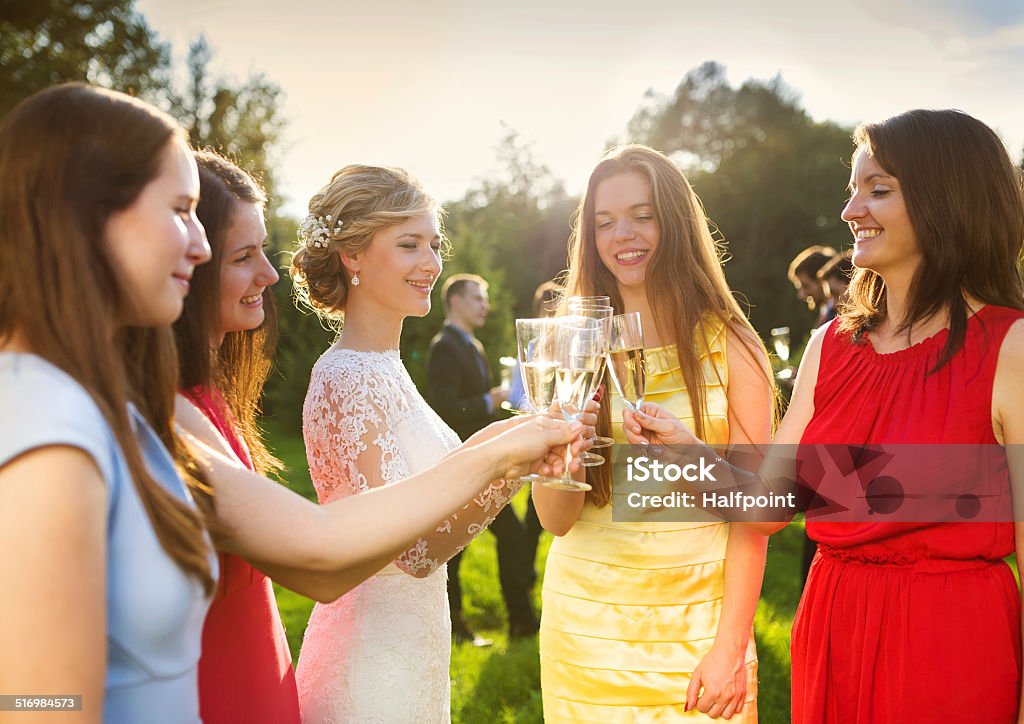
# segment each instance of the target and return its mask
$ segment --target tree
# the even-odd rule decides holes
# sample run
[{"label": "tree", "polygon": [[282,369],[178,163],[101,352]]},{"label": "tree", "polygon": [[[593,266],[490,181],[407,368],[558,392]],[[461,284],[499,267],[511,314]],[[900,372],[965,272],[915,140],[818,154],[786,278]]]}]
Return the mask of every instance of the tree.
[{"label": "tree", "polygon": [[0,114],[5,113],[25,97],[52,84],[67,81],[82,81],[122,90],[156,101],[168,86],[170,62],[170,46],[160,41],[143,16],[136,12],[134,0],[0,0],[0,38]]},{"label": "tree", "polygon": [[282,89],[261,74],[252,75],[240,85],[226,78],[210,79],[209,67],[213,54],[203,35],[190,45],[187,62],[188,72],[187,86],[184,93],[170,93],[173,111],[189,132],[190,140],[195,147],[210,147],[226,155],[248,171],[261,179],[270,199],[268,215],[273,216],[279,205],[270,154],[280,139],[285,123],[279,112],[282,102]]},{"label": "tree", "polygon": [[[499,356],[514,355],[516,347],[514,318],[532,315],[531,304],[534,290],[540,283],[550,280],[565,268],[569,221],[574,203],[566,194],[562,184],[533,154],[531,148],[510,128],[496,148],[498,171],[471,187],[462,199],[449,205],[445,230],[452,246],[445,264],[443,279],[457,272],[477,273],[488,281],[491,310],[487,324],[477,333],[491,358],[492,368],[497,372]],[[421,385],[425,377],[423,366],[429,341],[441,326],[443,311],[439,300],[427,318],[407,320],[403,333],[402,346],[406,363],[415,381]]]},{"label": "tree", "polygon": [[648,91],[644,104],[629,122],[626,139],[650,145],[672,156],[683,167],[706,208],[716,233],[727,242],[731,257],[725,268],[734,292],[751,303],[751,319],[763,335],[772,327],[788,324],[797,340],[808,331],[812,320],[796,297],[786,275],[789,262],[800,250],[815,243],[841,248],[849,244],[849,233],[839,217],[849,172],[843,161],[851,154],[850,130],[830,122],[815,122],[800,105],[798,95],[778,77],[766,82],[748,79],[738,89],[729,85],[722,64],[709,62],[688,73],[671,96],[663,97]]}]

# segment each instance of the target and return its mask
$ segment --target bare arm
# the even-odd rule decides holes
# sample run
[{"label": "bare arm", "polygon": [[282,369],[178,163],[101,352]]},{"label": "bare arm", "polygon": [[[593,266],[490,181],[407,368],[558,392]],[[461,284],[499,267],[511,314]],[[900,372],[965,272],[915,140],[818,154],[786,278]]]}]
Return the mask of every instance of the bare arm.
[{"label": "bare arm", "polygon": [[[563,536],[570,530],[578,519],[585,503],[585,491],[567,491],[550,488],[538,483],[533,483],[531,493],[539,521],[544,529],[556,536]],[[585,413],[581,417],[581,422],[584,426],[582,434],[586,440],[596,434],[597,415],[600,409],[599,403],[591,399],[587,404]],[[573,477],[579,480],[585,479],[585,470],[581,469]]]},{"label": "bare arm", "polygon": [[[749,526],[731,523],[726,550],[722,609],[713,647],[693,672],[687,698],[688,707],[728,719],[743,708],[747,684],[745,658],[763,578],[767,549],[767,536]],[[758,352],[761,343],[745,330],[744,339],[729,329],[726,340],[728,372],[729,445],[766,445],[771,437],[772,407],[771,370],[766,357]],[[698,699],[701,686],[705,689]]]},{"label": "bare arm", "polygon": [[[765,481],[780,480],[791,481],[795,479],[794,462],[786,451],[799,444],[804,432],[814,413],[814,392],[817,382],[822,342],[827,326],[816,331],[807,346],[797,378],[791,403],[774,437],[774,445],[769,447],[756,475],[734,470],[737,481],[741,481],[752,490],[759,486],[767,492],[790,492],[772,490]],[[640,413],[623,410],[624,430],[628,442],[638,445],[679,446],[699,446],[704,444],[679,420],[653,403],[644,403]],[[738,524],[750,526],[762,533],[769,534],[777,532],[787,525],[787,521],[767,521],[749,520]]]},{"label": "bare arm", "polygon": [[[405,480],[320,506],[248,469],[197,438],[186,434],[198,462],[214,482],[217,517],[224,529],[217,542],[218,549],[239,555],[283,584],[321,600],[333,600],[393,560],[415,540],[433,531],[452,510],[460,508],[490,485],[489,481],[503,473],[514,477],[529,471],[528,457],[539,458],[578,431],[547,419],[524,421],[483,444],[453,452],[435,466]],[[187,407],[179,417],[179,426],[194,430],[210,425],[193,406],[190,420]]]},{"label": "bare arm", "polygon": [[[7,694],[83,694],[82,722],[100,722],[106,669],[106,486],[92,458],[76,447],[50,446],[29,451],[0,468],[0,561],[0,579],[6,583],[0,602],[0,640],[6,653],[0,657],[0,692]],[[56,721],[68,715],[34,713],[24,719],[34,721]]]},{"label": "bare arm", "polygon": [[[1024,387],[1019,383],[1024,377],[1024,321],[1017,321],[1009,330],[1000,350],[993,390],[993,423],[996,436],[1006,447],[1013,500],[1015,543],[1015,551],[1019,567],[1024,561],[1024,490]],[[1022,682],[1021,701],[1017,722],[1024,722],[1024,682]],[[1021,619],[1019,632],[1024,638],[1024,618]]]}]

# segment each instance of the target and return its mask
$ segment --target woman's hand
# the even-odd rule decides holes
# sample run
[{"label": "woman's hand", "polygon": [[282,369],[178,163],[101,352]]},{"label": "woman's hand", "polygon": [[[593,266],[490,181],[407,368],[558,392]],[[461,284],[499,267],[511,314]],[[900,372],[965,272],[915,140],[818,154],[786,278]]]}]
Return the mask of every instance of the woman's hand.
[{"label": "woman's hand", "polygon": [[629,443],[636,445],[693,445],[702,443],[680,420],[654,403],[648,402],[643,404],[639,410],[633,411],[627,408],[623,408],[624,431]]},{"label": "woman's hand", "polygon": [[730,719],[733,715],[742,711],[746,695],[747,677],[745,666],[745,647],[728,650],[716,643],[700,662],[693,672],[687,693],[686,710],[695,708],[713,718]]},{"label": "woman's hand", "polygon": [[578,438],[583,427],[579,421],[570,424],[546,415],[532,415],[514,419],[505,431],[480,444],[490,446],[489,451],[500,456],[500,472],[498,477],[517,478],[533,472],[546,476],[556,476],[563,473],[566,445],[571,445],[570,473],[579,469],[578,456],[585,442]]}]

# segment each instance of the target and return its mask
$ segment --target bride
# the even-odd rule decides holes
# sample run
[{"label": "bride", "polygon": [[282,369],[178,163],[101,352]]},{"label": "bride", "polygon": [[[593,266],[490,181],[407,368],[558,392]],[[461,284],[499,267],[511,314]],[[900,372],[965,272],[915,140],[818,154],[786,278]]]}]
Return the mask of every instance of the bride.
[{"label": "bride", "polygon": [[[338,340],[315,363],[303,409],[303,431],[311,476],[321,504],[405,478],[432,464],[459,445],[459,439],[421,399],[397,352],[404,318],[429,313],[431,289],[441,272],[441,238],[438,206],[412,177],[400,169],[348,165],[311,199],[291,268],[300,298],[323,317],[344,323]],[[316,605],[307,626],[296,673],[303,722],[446,722],[450,720],[449,695],[450,624],[444,563],[491,522],[520,485],[498,480],[467,507],[450,516],[430,537],[418,541],[390,565],[334,603]]]}]

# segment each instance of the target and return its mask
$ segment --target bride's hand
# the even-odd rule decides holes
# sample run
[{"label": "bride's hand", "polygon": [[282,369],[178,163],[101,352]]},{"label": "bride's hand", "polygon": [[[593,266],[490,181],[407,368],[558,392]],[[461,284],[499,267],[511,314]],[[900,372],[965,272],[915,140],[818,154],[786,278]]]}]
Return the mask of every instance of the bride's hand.
[{"label": "bride's hand", "polygon": [[[592,399],[587,402],[583,412],[578,421],[582,426],[581,434],[583,439],[583,444],[581,451],[589,450],[593,444],[591,439],[596,435],[596,427],[598,416],[600,409],[600,404],[596,399]],[[558,422],[564,420],[559,403],[556,401],[552,403],[547,415]]]},{"label": "bride's hand", "polygon": [[578,456],[585,442],[578,438],[583,427],[579,422],[569,423],[543,415],[533,415],[528,417],[514,418],[504,431],[486,442],[501,459],[499,478],[517,478],[533,472],[548,476],[556,476],[563,472],[565,445],[571,444],[572,458],[569,471],[574,472],[579,468]]},{"label": "bride's hand", "polygon": [[520,415],[519,415],[493,422],[489,424],[472,435],[462,443],[462,447],[466,448],[474,446],[492,439],[505,432],[524,421],[525,417]]},{"label": "bride's hand", "polygon": [[623,412],[624,431],[629,443],[636,445],[693,445],[702,443],[680,420],[654,403],[646,402],[636,412],[624,407]]}]

